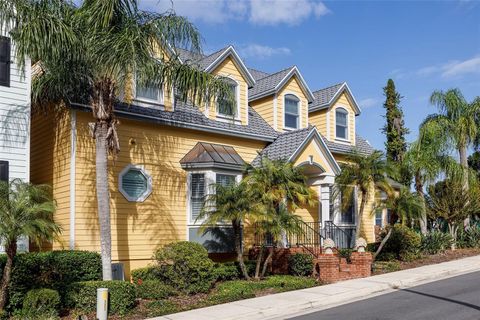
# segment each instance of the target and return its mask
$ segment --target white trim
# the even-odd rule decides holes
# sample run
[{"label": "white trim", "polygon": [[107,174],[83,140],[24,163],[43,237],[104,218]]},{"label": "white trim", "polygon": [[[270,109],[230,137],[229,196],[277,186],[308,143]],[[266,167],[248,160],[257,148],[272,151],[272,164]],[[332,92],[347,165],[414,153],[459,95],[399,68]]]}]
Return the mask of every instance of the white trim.
[{"label": "white trim", "polygon": [[361,109],[358,104],[354,96],[347,83],[345,82],[344,82],[337,91],[334,95],[328,102],[310,109],[309,112],[313,112],[327,108],[331,108],[333,103],[334,103],[345,90],[352,100],[352,106],[355,112],[355,116],[360,115],[361,111]]},{"label": "white trim", "polygon": [[71,134],[70,167],[70,205],[69,212],[70,210],[69,225],[69,249],[74,251],[75,247],[75,242],[76,208],[76,136],[77,138],[76,110],[71,110],[70,114],[71,116]]},{"label": "white trim", "polygon": [[[30,144],[31,136],[31,59],[26,57],[25,66],[25,72],[27,91],[26,96],[28,111],[26,118],[27,137],[26,146],[26,169],[25,176],[27,182],[30,182],[30,162],[31,142]],[[27,251],[29,249],[27,244]]]},{"label": "white trim", "polygon": [[[134,78],[133,94],[134,98],[133,101],[134,101],[139,105],[143,107],[160,107],[161,109],[165,109],[164,102],[165,104],[165,91],[163,87],[161,86],[158,87],[158,99],[156,100],[137,96],[137,85],[136,74]],[[172,100],[172,105],[173,103],[173,98]],[[172,93],[173,95],[173,91],[172,89]]]},{"label": "white trim", "polygon": [[248,69],[245,65],[240,57],[233,47],[234,46],[229,46],[223,53],[208,66],[205,69],[206,72],[210,72],[212,71],[222,62],[229,56],[231,55],[232,56],[234,61],[239,64],[241,68],[239,70],[246,79],[249,86],[251,86],[255,85],[256,81],[248,70]]},{"label": "white trim", "polygon": [[250,124],[249,123],[249,111],[248,94],[248,86],[249,85],[245,84],[245,96],[246,112],[246,125]]},{"label": "white trim", "polygon": [[277,108],[277,98],[278,98],[276,93],[274,94],[273,103],[273,113],[274,111],[273,118],[273,126],[274,130],[278,131],[278,122],[277,117],[278,119]]},{"label": "white trim", "polygon": [[[301,121],[301,116],[302,100],[293,92],[289,91],[285,91],[282,95],[283,106],[282,119],[282,128],[287,131],[295,130],[300,129],[302,128]],[[289,127],[286,126],[285,121],[285,115],[286,111],[285,100],[287,95],[291,95],[295,97],[298,101],[297,102],[297,113],[298,111],[297,118],[297,128]]]},{"label": "white trim", "polygon": [[[128,164],[119,174],[118,186],[120,193],[130,202],[144,202],[152,192],[152,178],[150,174],[146,171],[143,165]],[[146,178],[147,182],[147,188],[143,194],[137,198],[130,196],[123,188],[122,181],[123,183],[123,176],[131,169],[137,170]]]}]

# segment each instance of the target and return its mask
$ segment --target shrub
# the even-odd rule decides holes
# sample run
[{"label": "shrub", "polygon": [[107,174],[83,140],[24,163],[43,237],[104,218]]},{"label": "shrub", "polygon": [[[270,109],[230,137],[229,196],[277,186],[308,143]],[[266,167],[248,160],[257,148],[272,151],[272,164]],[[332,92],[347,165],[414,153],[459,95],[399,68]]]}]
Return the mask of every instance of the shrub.
[{"label": "shrub", "polygon": [[[51,252],[28,253],[24,253],[17,255],[14,261],[11,280],[9,287],[9,310],[21,309],[24,298],[27,292],[33,289],[46,288],[54,289],[59,292],[61,299],[65,296],[66,289],[72,282],[96,280],[101,279],[101,259],[99,254],[94,252],[80,251],[49,251]],[[2,258],[0,261],[0,269],[3,270],[6,259]]]},{"label": "shrub", "polygon": [[168,298],[167,297],[175,295],[175,290],[171,287],[158,280],[146,280],[136,285],[136,298],[146,299],[157,300]]},{"label": "shrub", "polygon": [[439,231],[433,231],[425,235],[422,235],[421,246],[421,250],[427,254],[435,254],[446,251],[451,246],[453,239],[448,233],[444,233]]},{"label": "shrub", "polygon": [[390,272],[399,271],[401,268],[400,264],[398,261],[394,260],[394,261],[375,261],[372,267],[374,272],[379,272],[386,273]]},{"label": "shrub", "polygon": [[152,280],[157,280],[162,279],[160,275],[161,271],[157,266],[147,266],[147,267],[136,269],[131,271],[131,276],[134,283],[138,283],[143,281]]},{"label": "shrub", "polygon": [[22,315],[29,316],[45,316],[56,315],[60,306],[60,294],[55,290],[42,288],[44,289],[36,289],[28,291],[23,301]]},{"label": "shrub", "polygon": [[216,280],[219,281],[235,280],[241,278],[241,273],[238,266],[235,263],[231,262],[228,262],[224,263],[219,263],[215,264],[215,268]]},{"label": "shrub", "polygon": [[463,228],[459,228],[459,231],[457,237],[457,244],[459,247],[470,248],[476,248],[480,247],[480,229],[477,225],[473,225],[468,228],[469,229],[464,230]]},{"label": "shrub", "polygon": [[345,248],[341,248],[337,249],[339,257],[344,258],[349,262],[351,261],[351,255],[353,251],[353,249]]},{"label": "shrub", "polygon": [[[417,233],[411,229],[406,226],[400,225],[395,225],[389,240],[386,243],[382,251],[377,258],[379,260],[390,260],[391,256],[403,261],[410,261],[416,259],[420,257],[421,240],[421,236]],[[388,231],[388,227],[387,230],[384,230],[381,235],[381,238],[385,237]]]},{"label": "shrub", "polygon": [[207,292],[212,286],[215,281],[216,276],[214,272],[214,263],[208,256],[207,250],[200,244],[186,241],[183,241],[170,244],[155,251],[155,257],[159,265],[160,274],[161,280],[179,290],[191,294],[202,292]]},{"label": "shrub", "polygon": [[121,281],[86,281],[84,282],[78,282],[71,284],[67,292],[66,299],[67,306],[71,308],[76,308],[88,312],[96,311],[96,304],[97,288],[108,288],[109,292],[109,313],[124,315],[135,306],[136,293],[135,286],[129,282]]},{"label": "shrub", "polygon": [[297,276],[309,276],[312,274],[314,266],[313,259],[312,255],[300,253],[296,253],[288,257],[288,262],[289,274]]}]

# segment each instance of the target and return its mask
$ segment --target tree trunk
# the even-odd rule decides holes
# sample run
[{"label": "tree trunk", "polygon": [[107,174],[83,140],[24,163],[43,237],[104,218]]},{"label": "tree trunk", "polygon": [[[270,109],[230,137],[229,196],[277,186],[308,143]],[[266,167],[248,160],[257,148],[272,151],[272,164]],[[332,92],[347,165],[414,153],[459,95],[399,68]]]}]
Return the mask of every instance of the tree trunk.
[{"label": "tree trunk", "polygon": [[451,244],[451,250],[456,250],[457,232],[457,228],[458,228],[456,224],[454,223],[450,223],[449,221],[448,225],[449,231],[451,236],[453,240]]},{"label": "tree trunk", "polygon": [[357,214],[356,225],[356,233],[355,238],[358,239],[360,238],[361,228],[361,220],[363,216],[363,215],[367,200],[367,196],[366,193],[362,192],[361,201],[359,210]]},{"label": "tree trunk", "polygon": [[108,125],[104,121],[97,124],[95,131],[96,153],[96,185],[98,209],[98,215],[100,230],[100,236],[101,254],[103,281],[112,280],[111,253],[111,234],[110,211],[110,199],[108,179],[108,152],[107,141]]},{"label": "tree trunk", "polygon": [[422,214],[420,218],[420,225],[421,233],[424,235],[428,234],[427,233],[427,225],[426,208],[425,195],[424,193],[422,179],[419,171],[417,171],[415,175],[415,189],[421,201],[422,205]]},{"label": "tree trunk", "polygon": [[264,245],[261,245],[260,248],[260,250],[257,258],[255,272],[254,278],[257,279],[259,279],[260,273],[261,263],[263,259],[264,249]]},{"label": "tree trunk", "polygon": [[378,248],[374,254],[373,257],[373,259],[374,261],[379,254],[383,248],[390,237],[393,231],[393,227],[391,226],[387,234],[381,242]]},{"label": "tree trunk", "polygon": [[[463,186],[465,191],[469,189],[468,176],[468,166],[467,147],[465,146],[459,146],[459,155],[460,163],[464,170],[463,174],[464,184]],[[466,217],[464,220],[464,229],[467,229],[470,223],[470,217]]]},{"label": "tree trunk", "polygon": [[261,278],[264,278],[267,270],[268,265],[271,263],[274,251],[274,247],[272,247],[271,249],[270,247],[269,253],[264,263],[262,271]]},{"label": "tree trunk", "polygon": [[235,248],[237,256],[237,260],[239,264],[242,273],[246,280],[250,280],[250,278],[243,259],[242,242],[241,236],[240,223],[240,222],[235,220],[231,222],[233,226],[234,236]]},{"label": "tree trunk", "polygon": [[11,273],[13,264],[13,260],[16,254],[17,250],[17,245],[16,241],[11,241],[6,244],[6,248],[7,260],[3,271],[3,275],[0,286],[0,310],[4,310],[7,302],[8,292],[8,287],[11,277]]}]

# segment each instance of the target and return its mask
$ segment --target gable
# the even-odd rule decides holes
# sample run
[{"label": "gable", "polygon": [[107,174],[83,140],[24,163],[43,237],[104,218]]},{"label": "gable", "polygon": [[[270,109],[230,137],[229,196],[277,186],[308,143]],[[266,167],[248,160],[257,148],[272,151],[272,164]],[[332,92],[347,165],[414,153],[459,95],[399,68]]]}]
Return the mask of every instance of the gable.
[{"label": "gable", "polygon": [[327,123],[327,139],[331,141],[339,140],[336,136],[336,110],[339,108],[345,109],[348,113],[347,117],[348,121],[348,134],[347,140],[342,142],[351,143],[349,144],[355,145],[356,141],[356,133],[355,122],[356,112],[355,108],[346,92],[343,92],[335,101],[329,109],[328,108],[327,115],[328,118]]},{"label": "gable", "polygon": [[339,172],[338,166],[333,158],[327,149],[322,145],[321,141],[314,136],[298,150],[291,161],[297,166],[299,165],[311,163],[321,166],[325,173],[330,174],[335,174]]},{"label": "gable", "polygon": [[284,120],[284,103],[285,95],[292,94],[300,99],[299,129],[308,127],[308,100],[307,95],[305,91],[300,84],[298,80],[296,75],[295,75],[288,80],[282,88],[277,95],[277,127],[275,128],[277,131],[281,131],[285,129]]}]

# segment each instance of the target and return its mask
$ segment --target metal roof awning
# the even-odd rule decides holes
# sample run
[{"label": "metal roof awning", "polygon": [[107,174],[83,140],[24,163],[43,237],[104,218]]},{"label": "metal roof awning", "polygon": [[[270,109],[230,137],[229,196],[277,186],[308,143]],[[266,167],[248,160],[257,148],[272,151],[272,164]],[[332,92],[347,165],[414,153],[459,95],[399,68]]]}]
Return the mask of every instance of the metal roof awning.
[{"label": "metal roof awning", "polygon": [[241,171],[246,163],[235,150],[233,147],[223,145],[199,142],[179,161],[183,169],[198,169],[215,168]]}]

